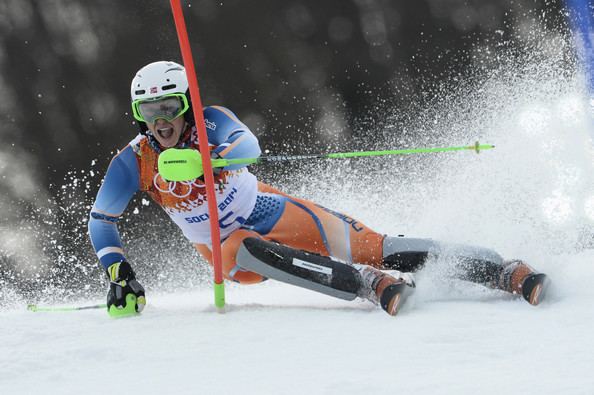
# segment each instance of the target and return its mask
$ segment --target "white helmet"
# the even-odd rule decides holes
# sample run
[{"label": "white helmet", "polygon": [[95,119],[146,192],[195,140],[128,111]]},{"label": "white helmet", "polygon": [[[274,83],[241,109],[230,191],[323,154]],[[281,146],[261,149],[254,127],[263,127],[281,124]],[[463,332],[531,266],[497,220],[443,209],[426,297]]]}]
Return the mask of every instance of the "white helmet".
[{"label": "white helmet", "polygon": [[133,79],[131,85],[131,97],[132,101],[143,99],[154,99],[167,94],[174,93],[180,93],[185,94],[188,89],[188,82],[184,67],[177,63],[169,61],[158,61],[149,64],[141,68]]}]

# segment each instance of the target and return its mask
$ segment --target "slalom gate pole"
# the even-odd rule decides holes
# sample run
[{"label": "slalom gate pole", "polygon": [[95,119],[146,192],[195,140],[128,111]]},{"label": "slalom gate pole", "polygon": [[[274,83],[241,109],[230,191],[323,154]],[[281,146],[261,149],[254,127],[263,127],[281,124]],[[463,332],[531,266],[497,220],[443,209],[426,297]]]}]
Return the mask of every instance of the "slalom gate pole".
[{"label": "slalom gate pole", "polygon": [[[251,164],[277,162],[320,159],[330,159],[383,156],[394,155],[405,155],[426,153],[449,152],[453,151],[472,150],[479,154],[481,150],[495,149],[495,145],[485,144],[481,145],[478,141],[474,145],[462,146],[427,148],[418,148],[394,150],[370,151],[301,155],[292,155],[264,156],[256,158],[216,159],[209,159],[213,167],[223,167],[236,164]],[[186,149],[168,149],[159,156],[158,164],[159,172],[164,179],[171,181],[186,181],[195,179],[203,175],[205,171],[200,154],[196,150]]]},{"label": "slalom gate pole", "polygon": [[219,222],[215,192],[214,178],[212,170],[208,140],[197,78],[183,12],[180,2],[180,0],[170,0],[171,7],[173,15],[183,60],[188,80],[194,116],[198,133],[199,143],[205,182],[211,230],[212,252],[212,259],[214,270],[214,281],[215,305],[219,313],[224,313],[225,301],[224,283],[222,271],[222,255],[221,251]]},{"label": "slalom gate pole", "polygon": [[68,312],[84,310],[99,309],[105,308],[108,306],[105,304],[101,304],[85,306],[68,307],[64,307],[38,306],[34,304],[27,304],[27,310],[34,312]]}]

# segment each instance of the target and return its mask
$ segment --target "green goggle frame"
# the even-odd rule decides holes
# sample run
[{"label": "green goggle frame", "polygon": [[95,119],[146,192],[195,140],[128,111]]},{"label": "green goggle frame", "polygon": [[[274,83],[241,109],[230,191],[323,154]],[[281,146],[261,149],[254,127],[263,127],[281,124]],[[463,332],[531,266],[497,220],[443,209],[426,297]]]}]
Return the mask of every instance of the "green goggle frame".
[{"label": "green goggle frame", "polygon": [[[153,123],[158,119],[164,119],[169,122],[182,115],[189,109],[189,105],[188,100],[185,94],[181,93],[173,93],[160,96],[156,98],[150,99],[138,99],[132,102],[132,110],[134,118],[140,122]],[[154,116],[149,119],[145,119],[141,112],[140,105],[144,103],[149,103],[156,102],[164,100],[170,98],[178,98],[181,103],[181,108],[174,113],[160,113],[156,112]]]}]

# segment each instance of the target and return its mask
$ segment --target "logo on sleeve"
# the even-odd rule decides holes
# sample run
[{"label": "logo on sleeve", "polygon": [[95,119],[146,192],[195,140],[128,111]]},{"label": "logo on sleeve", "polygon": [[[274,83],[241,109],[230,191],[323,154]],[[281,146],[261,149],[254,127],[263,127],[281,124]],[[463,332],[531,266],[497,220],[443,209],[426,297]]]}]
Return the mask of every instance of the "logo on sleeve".
[{"label": "logo on sleeve", "polygon": [[213,131],[215,131],[217,127],[216,123],[212,121],[208,120],[210,119],[205,119],[205,123],[206,127],[207,128]]}]

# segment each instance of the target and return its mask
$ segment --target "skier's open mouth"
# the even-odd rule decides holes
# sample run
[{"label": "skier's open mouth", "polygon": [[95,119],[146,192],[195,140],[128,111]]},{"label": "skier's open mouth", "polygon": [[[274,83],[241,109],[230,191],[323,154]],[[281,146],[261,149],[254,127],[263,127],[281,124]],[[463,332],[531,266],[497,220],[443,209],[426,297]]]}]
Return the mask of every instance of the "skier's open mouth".
[{"label": "skier's open mouth", "polygon": [[173,135],[174,131],[172,127],[163,127],[165,128],[161,128],[157,129],[157,133],[160,134],[158,135],[164,139],[168,139]]}]

